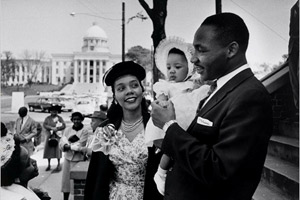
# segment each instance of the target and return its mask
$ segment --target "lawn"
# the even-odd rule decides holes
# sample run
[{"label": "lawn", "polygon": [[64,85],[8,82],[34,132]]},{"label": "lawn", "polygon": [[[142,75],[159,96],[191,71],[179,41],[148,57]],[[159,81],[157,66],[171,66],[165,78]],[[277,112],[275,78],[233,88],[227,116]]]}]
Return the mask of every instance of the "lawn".
[{"label": "lawn", "polygon": [[36,95],[40,93],[38,92],[45,92],[58,91],[62,89],[62,86],[53,85],[41,84],[34,84],[30,86],[32,87],[26,86],[25,87],[21,86],[1,86],[1,96],[11,96],[12,94],[12,92],[24,92],[25,96],[30,95]]}]

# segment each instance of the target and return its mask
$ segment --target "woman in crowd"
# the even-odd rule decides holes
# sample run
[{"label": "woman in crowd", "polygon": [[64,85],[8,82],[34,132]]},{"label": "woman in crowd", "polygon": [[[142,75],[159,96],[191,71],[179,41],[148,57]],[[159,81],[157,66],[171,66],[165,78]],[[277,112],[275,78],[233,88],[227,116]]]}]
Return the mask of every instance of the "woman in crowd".
[{"label": "woman in crowd", "polygon": [[98,128],[95,133],[96,137],[93,147],[93,151],[87,175],[85,190],[85,200],[107,199],[112,200],[119,199],[132,200],[163,199],[157,190],[153,179],[161,154],[155,154],[154,146],[147,148],[144,139],[144,129],[148,121],[150,116],[143,93],[144,89],[141,82],[145,77],[145,71],[143,67],[131,61],[117,63],[105,74],[104,81],[107,86],[111,86],[113,94],[114,100],[107,113],[108,119],[100,125],[103,127]]},{"label": "woman in crowd", "polygon": [[12,133],[8,132],[3,122],[1,122],[1,178],[1,189],[0,193],[1,195],[1,199],[20,200],[37,200],[44,199],[42,200],[51,199],[46,192],[42,194],[42,190],[38,195],[28,187],[28,181],[39,175],[37,164],[35,160],[30,158],[28,151],[24,147],[20,146],[21,137],[17,135],[13,136]]},{"label": "woman in crowd", "polygon": [[68,200],[71,189],[70,171],[72,167],[74,167],[79,161],[83,161],[84,159],[83,148],[85,148],[88,136],[88,129],[86,129],[82,123],[84,119],[83,115],[79,112],[74,112],[71,116],[71,121],[73,122],[73,126],[72,127],[68,127],[64,132],[59,145],[61,150],[65,152],[64,155],[65,159],[64,160],[62,178],[62,191],[64,196],[64,200]]},{"label": "woman in crowd", "polygon": [[[56,157],[57,161],[57,166],[55,170],[53,170],[57,172],[61,170],[60,161],[60,160],[62,156],[62,152],[59,147],[59,141],[62,134],[62,132],[65,128],[66,126],[64,121],[62,117],[58,115],[58,113],[61,109],[61,108],[57,106],[53,106],[50,110],[51,114],[47,117],[46,117],[44,121],[43,126],[45,130],[46,136],[45,143],[43,159],[48,159],[48,165],[45,171],[49,171],[51,168],[51,159]],[[51,142],[49,142],[50,140],[48,139],[52,138]]]}]

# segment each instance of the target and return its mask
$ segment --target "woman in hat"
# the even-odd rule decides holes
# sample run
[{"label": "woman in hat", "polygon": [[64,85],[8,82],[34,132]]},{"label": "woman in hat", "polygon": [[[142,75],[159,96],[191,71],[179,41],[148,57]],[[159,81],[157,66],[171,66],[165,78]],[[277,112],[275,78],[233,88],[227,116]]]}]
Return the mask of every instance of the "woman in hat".
[{"label": "woman in hat", "polygon": [[49,171],[51,168],[51,159],[56,158],[57,160],[57,166],[55,170],[53,171],[57,172],[61,170],[60,161],[60,160],[62,156],[62,152],[60,149],[58,144],[62,135],[62,131],[64,130],[66,126],[64,121],[62,117],[58,115],[58,113],[61,109],[61,107],[57,106],[53,106],[50,110],[50,115],[46,117],[44,121],[43,126],[45,130],[46,137],[45,142],[44,153],[43,157],[44,159],[48,159],[48,165],[45,171]]},{"label": "woman in hat", "polygon": [[84,127],[83,123],[82,123],[84,119],[83,115],[79,112],[74,112],[71,116],[71,121],[73,122],[73,126],[71,127],[66,128],[61,139],[59,144],[60,148],[64,152],[64,157],[65,157],[63,166],[62,181],[62,186],[63,198],[64,200],[68,200],[71,189],[70,171],[79,161],[83,161],[84,159],[83,149],[86,145],[87,140],[88,136],[88,129]]},{"label": "woman in hat", "polygon": [[115,65],[104,75],[104,81],[107,86],[111,86],[114,100],[107,113],[108,118],[96,131],[96,138],[94,142],[92,155],[89,166],[85,188],[85,200],[107,199],[111,200],[120,199],[136,200],[145,199],[162,199],[156,188],[153,178],[155,172],[161,155],[154,153],[155,149],[152,147],[147,148],[144,139],[144,129],[148,121],[150,116],[143,93],[144,89],[141,82],[145,77],[145,71],[143,67],[131,61],[126,61]]}]

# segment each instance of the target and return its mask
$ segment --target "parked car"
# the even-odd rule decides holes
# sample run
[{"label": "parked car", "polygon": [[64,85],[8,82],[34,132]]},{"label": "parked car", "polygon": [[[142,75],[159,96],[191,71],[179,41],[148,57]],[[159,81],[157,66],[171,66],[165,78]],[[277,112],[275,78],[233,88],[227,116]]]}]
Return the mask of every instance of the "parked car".
[{"label": "parked car", "polygon": [[80,112],[85,115],[92,114],[95,110],[95,108],[90,100],[88,98],[86,99],[78,99],[75,104],[75,106],[73,110],[73,112]]},{"label": "parked car", "polygon": [[32,112],[36,110],[41,110],[43,112],[50,112],[50,108],[54,106],[64,107],[64,104],[61,103],[59,99],[60,98],[54,97],[40,97],[34,102],[28,102],[29,111]]},{"label": "parked car", "polygon": [[60,102],[61,103],[65,105],[62,107],[62,111],[65,111],[70,112],[74,109],[75,105],[75,98],[71,96],[60,96],[58,97]]}]

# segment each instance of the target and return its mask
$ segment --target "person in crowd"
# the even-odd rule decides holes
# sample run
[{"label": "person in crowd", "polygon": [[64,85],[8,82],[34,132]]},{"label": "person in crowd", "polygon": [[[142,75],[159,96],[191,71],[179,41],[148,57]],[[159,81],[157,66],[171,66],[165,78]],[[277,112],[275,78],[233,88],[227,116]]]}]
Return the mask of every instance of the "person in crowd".
[{"label": "person in crowd", "polygon": [[105,112],[100,110],[101,111],[94,111],[94,113],[92,115],[88,116],[85,117],[90,118],[91,118],[91,120],[90,124],[92,129],[92,133],[89,135],[86,146],[83,150],[87,157],[87,159],[90,158],[92,151],[92,145],[95,138],[95,134],[94,133],[98,126],[99,128],[100,124],[104,122],[107,118],[106,114]]},{"label": "person in crowd", "polygon": [[28,115],[28,109],[25,107],[20,107],[18,112],[19,116],[15,123],[15,134],[19,136],[21,139],[21,145],[26,148],[29,153],[30,157],[33,154],[34,150],[34,145],[33,140],[34,138],[37,134],[37,126],[35,121],[29,116]]},{"label": "person in crowd", "polygon": [[41,144],[42,134],[42,125],[38,122],[36,122],[37,131],[37,135],[34,136],[33,140],[34,140],[33,142],[35,147],[36,147]]},{"label": "person in crowd", "polygon": [[191,60],[194,64],[203,81],[214,81],[214,90],[209,97],[199,102],[199,108],[193,121],[187,130],[182,129],[177,122],[173,104],[169,102],[167,106],[161,107],[158,100],[151,103],[153,124],[164,130],[166,134],[162,143],[161,150],[173,160],[172,170],[168,170],[165,186],[165,200],[172,199],[183,200],[187,199],[234,200],[240,199],[251,200],[259,182],[266,156],[268,144],[272,131],[272,112],[270,95],[260,81],[256,78],[247,64],[246,53],[249,37],[248,29],[242,18],[232,13],[222,13],[207,17],[196,31],[193,42],[195,53]]},{"label": "person in crowd", "polygon": [[93,150],[87,174],[84,196],[84,200],[95,200],[108,199],[113,200],[120,199],[137,200],[142,199],[146,200],[154,199],[158,200],[162,198],[156,188],[153,177],[158,165],[161,154],[155,154],[155,147],[147,147],[144,140],[144,129],[150,116],[143,93],[144,89],[141,82],[145,78],[146,74],[143,67],[131,61],[126,61],[118,63],[105,73],[104,80],[107,86],[111,86],[113,94],[113,101],[107,112],[108,119],[102,123],[100,127],[96,129],[95,133],[97,137],[93,144]]},{"label": "person in crowd", "polygon": [[107,119],[107,115],[106,115],[105,111],[101,111],[102,110],[98,111],[94,111],[94,113],[90,116],[87,117],[90,118],[91,118],[91,122],[90,124],[93,131],[94,133],[97,127],[99,127],[100,124]]},{"label": "person in crowd", "polygon": [[101,104],[100,107],[100,111],[104,112],[106,115],[108,108],[107,104]]},{"label": "person in crowd", "polygon": [[[184,42],[183,39],[176,37],[170,37],[161,41],[156,50],[155,58],[156,62],[156,65],[160,71],[165,73],[166,80],[161,80],[153,85],[153,89],[156,94],[156,99],[160,100],[160,105],[165,106],[168,100],[172,101],[174,105],[178,122],[182,128],[186,130],[194,118],[198,106],[199,100],[205,98],[209,89],[208,84],[202,87],[196,82],[190,79],[194,72],[194,68],[190,60],[192,56],[193,49],[192,45]],[[168,156],[165,153],[162,157],[158,170],[154,178],[160,193],[164,195],[164,189],[165,179],[167,171],[170,167],[171,162]],[[165,134],[163,130],[156,127],[152,122],[151,117],[146,127],[145,136],[146,144],[153,145],[153,141],[163,138]]]},{"label": "person in crowd", "polygon": [[68,200],[69,199],[69,195],[71,191],[71,185],[72,187],[70,176],[70,171],[79,161],[83,161],[84,159],[84,155],[82,151],[82,150],[86,145],[86,144],[88,137],[88,129],[84,127],[83,123],[82,123],[84,119],[83,115],[79,112],[74,112],[71,116],[71,121],[73,122],[73,126],[71,127],[66,128],[61,138],[59,145],[60,149],[64,152],[64,157],[65,157],[63,166],[62,181],[62,187],[61,191],[63,192],[63,198],[64,200]]},{"label": "person in crowd", "polygon": [[1,196],[1,199],[20,200],[37,200],[41,199],[43,200],[47,200],[51,199],[46,192],[39,190],[39,193],[34,193],[38,190],[33,190],[28,187],[28,181],[34,178],[39,174],[37,165],[35,160],[30,158],[30,156],[26,148],[20,145],[23,138],[19,135],[14,135],[8,131],[4,123],[1,122],[1,164],[1,188],[0,192]]},{"label": "person in crowd", "polygon": [[58,115],[58,111],[59,112],[61,108],[58,106],[52,106],[50,110],[50,115],[46,117],[43,123],[43,126],[45,130],[45,136],[46,134],[45,141],[44,153],[43,157],[44,159],[48,159],[48,165],[46,169],[46,171],[52,170],[51,169],[51,159],[56,158],[57,160],[57,166],[55,170],[54,168],[54,172],[58,172],[61,170],[60,161],[61,157],[62,159],[62,152],[60,149],[58,143],[59,145],[60,138],[62,135],[62,131],[65,129],[66,125],[62,117]]}]

